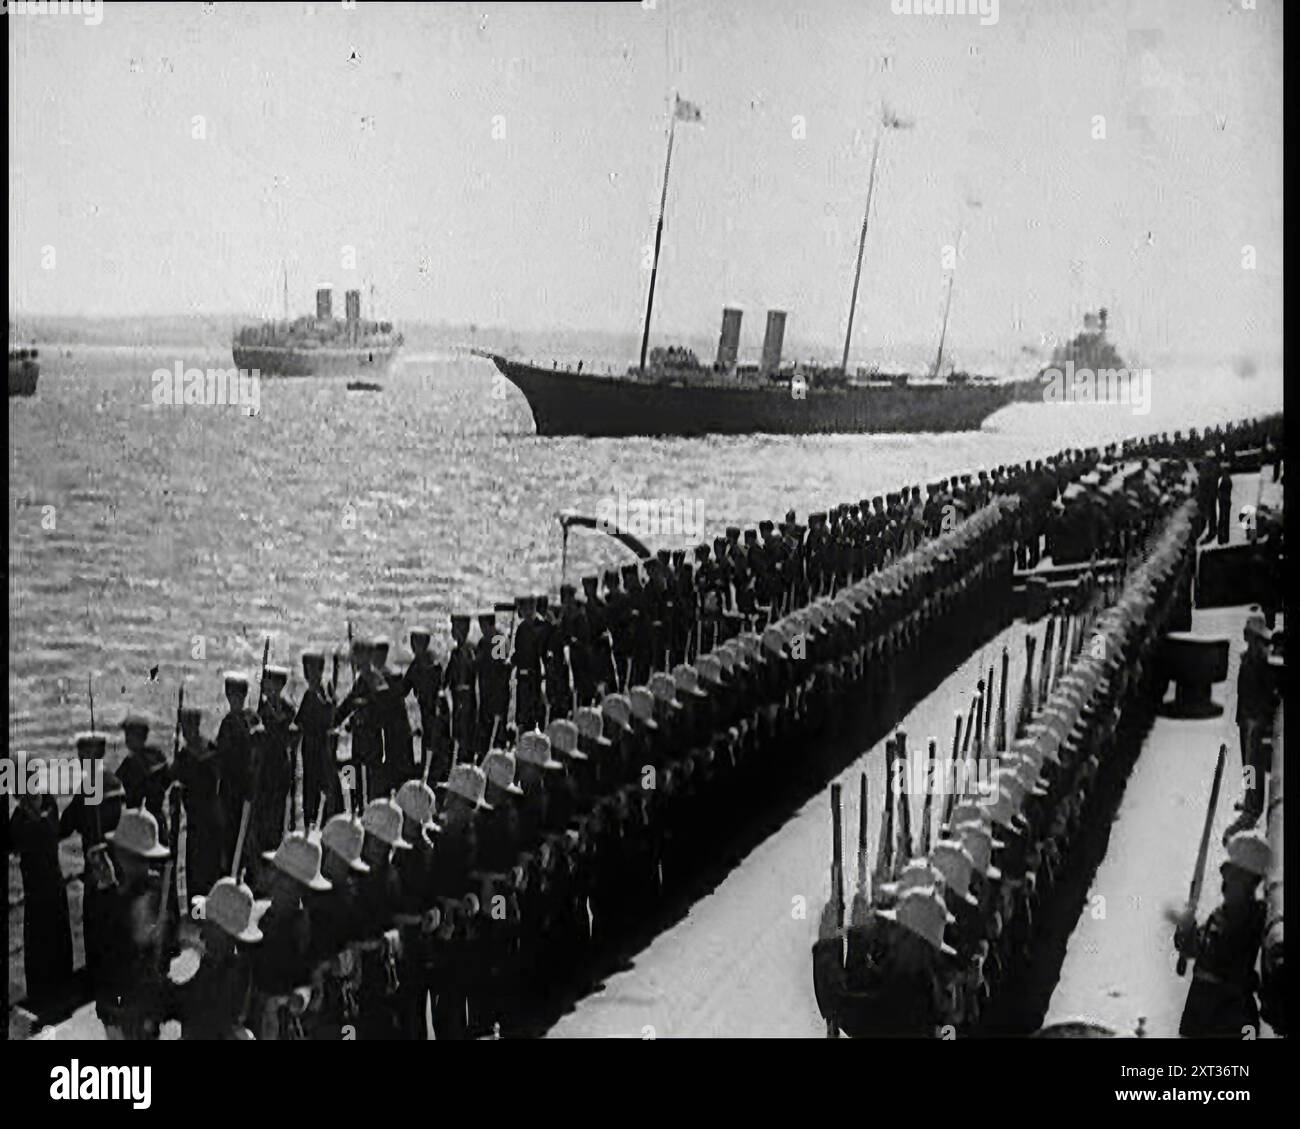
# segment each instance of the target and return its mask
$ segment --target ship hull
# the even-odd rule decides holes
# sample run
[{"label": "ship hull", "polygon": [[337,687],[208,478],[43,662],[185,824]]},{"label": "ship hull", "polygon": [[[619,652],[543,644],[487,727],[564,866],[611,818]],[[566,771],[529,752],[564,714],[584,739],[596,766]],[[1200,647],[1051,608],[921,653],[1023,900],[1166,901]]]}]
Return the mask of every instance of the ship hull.
[{"label": "ship hull", "polygon": [[660,384],[547,369],[491,355],[498,370],[522,392],[530,406],[539,435],[577,435],[593,437],[692,436],[712,434],[915,433],[977,430],[986,418],[1013,401],[1042,395],[1037,381],[991,383],[883,385],[793,394],[788,384],[756,387]]},{"label": "ship hull", "polygon": [[8,371],[8,396],[30,396],[35,393],[39,375],[39,362],[31,360],[22,360],[10,359]]},{"label": "ship hull", "polygon": [[263,377],[353,377],[361,375],[384,375],[390,370],[399,350],[396,345],[370,349],[360,348],[326,348],[306,349],[287,347],[236,344],[231,348],[237,369],[257,373]]}]

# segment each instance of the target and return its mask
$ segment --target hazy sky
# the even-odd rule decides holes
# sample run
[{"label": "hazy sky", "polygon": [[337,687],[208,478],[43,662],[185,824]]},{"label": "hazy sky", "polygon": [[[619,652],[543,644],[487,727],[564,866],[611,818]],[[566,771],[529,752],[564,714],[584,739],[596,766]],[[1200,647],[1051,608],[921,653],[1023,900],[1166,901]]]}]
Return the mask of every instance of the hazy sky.
[{"label": "hazy sky", "polygon": [[[888,0],[651,0],[646,4],[409,5],[377,3],[107,4],[99,27],[75,16],[9,15],[10,308],[17,313],[93,314],[280,312],[280,261],[288,259],[292,311],[308,312],[315,284],[375,286],[381,315],[515,327],[638,330],[645,299],[644,247],[653,239],[672,89],[702,107],[703,125],[678,125],[656,309],[656,333],[715,332],[725,302],[745,308],[745,345],[755,347],[767,306],[789,310],[791,338],[841,342],[880,101],[916,123],[885,137],[854,341],[925,340],[936,334],[943,303],[942,249],[964,228],[950,335],[973,344],[1040,343],[1041,334],[1071,329],[1084,307],[1110,304],[1118,336],[1140,352],[1182,343],[1219,352],[1276,350],[1281,336],[1282,12],[1277,0],[1244,9],[1241,0],[1002,0],[992,27],[973,15],[895,15]],[[1243,246],[1256,250],[1256,269],[1243,269]]]}]

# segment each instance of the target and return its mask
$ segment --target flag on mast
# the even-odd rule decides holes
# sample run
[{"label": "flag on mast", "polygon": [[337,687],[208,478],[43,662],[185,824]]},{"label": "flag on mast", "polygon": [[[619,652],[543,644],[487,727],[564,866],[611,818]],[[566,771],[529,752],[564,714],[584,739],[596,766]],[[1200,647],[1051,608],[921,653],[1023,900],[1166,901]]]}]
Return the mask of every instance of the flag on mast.
[{"label": "flag on mast", "polygon": [[696,104],[675,96],[675,102],[674,115],[677,120],[700,123],[703,121],[700,109]]}]

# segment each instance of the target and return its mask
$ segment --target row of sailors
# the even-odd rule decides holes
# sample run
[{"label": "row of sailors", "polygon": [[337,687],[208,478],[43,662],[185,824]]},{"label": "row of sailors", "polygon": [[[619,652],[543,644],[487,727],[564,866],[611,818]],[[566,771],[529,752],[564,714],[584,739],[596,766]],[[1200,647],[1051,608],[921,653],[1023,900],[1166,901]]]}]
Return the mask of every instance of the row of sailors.
[{"label": "row of sailors", "polygon": [[[813,951],[814,979],[819,1007],[829,1023],[853,1036],[894,1035],[951,1037],[976,1031],[987,1003],[1030,965],[1044,909],[1057,889],[1103,839],[1165,685],[1157,672],[1159,640],[1186,600],[1200,520],[1195,505],[1181,504],[1148,561],[1131,576],[1119,601],[1099,617],[1091,631],[1108,640],[1104,653],[1080,651],[1048,700],[1005,750],[994,752],[998,764],[987,795],[955,798],[933,850],[906,863],[897,878],[855,896],[848,930],[840,930],[838,905],[827,904]],[[1245,1028],[1258,1028],[1254,973],[1264,915],[1256,891],[1269,866],[1269,845],[1256,831],[1231,837],[1223,873],[1224,904],[1200,928],[1192,918],[1181,922],[1174,943],[1197,964],[1181,1030],[1184,1035],[1240,1037]]]},{"label": "row of sailors", "polygon": [[[940,646],[974,636],[994,606],[1007,606],[1012,565],[1008,534],[1017,503],[999,501],[906,558],[755,633],[745,633],[650,681],[520,737],[513,752],[494,748],[478,763],[458,762],[432,787],[416,773],[359,807],[253,846],[252,820],[241,858],[250,860],[247,885],[231,868],[205,885],[188,865],[183,884],[163,898],[158,863],[167,856],[166,826],[190,859],[209,837],[183,782],[163,798],[161,821],[145,806],[125,808],[105,835],[111,881],[86,887],[87,954],[98,1011],[109,1028],[127,1038],[151,1038],[167,1015],[180,1014],[188,1037],[230,1037],[249,1026],[266,1038],[309,1030],[314,1037],[419,1038],[426,1034],[426,1010],[438,1038],[518,1030],[548,986],[565,983],[594,948],[628,933],[668,889],[686,882],[730,817],[741,819],[757,792],[779,787],[798,759],[779,756],[831,716],[830,702],[852,684],[885,716]],[[126,925],[188,903],[202,922],[205,951],[196,973],[177,986],[163,973],[175,948],[174,930],[141,931]],[[200,712],[186,708],[184,756],[216,762],[198,737]],[[102,755],[102,739],[85,736],[78,750]],[[188,891],[209,890],[196,904]]]},{"label": "row of sailors", "polygon": [[[148,739],[148,722],[132,714],[123,724],[127,754],[115,778],[127,807],[148,807],[166,840],[163,796],[173,779],[182,781],[186,813],[195,833],[188,837],[184,866],[191,888],[204,889],[230,866],[244,800],[255,807],[249,841],[255,846],[278,843],[288,808],[296,826],[324,805],[325,817],[340,813],[345,803],[335,760],[339,724],[351,720],[356,797],[382,795],[416,774],[413,736],[405,712],[405,696],[414,694],[420,713],[420,757],[426,779],[447,779],[454,759],[480,760],[484,751],[565,715],[591,729],[594,702],[621,686],[634,709],[647,713],[655,699],[648,686],[629,686],[634,674],[651,683],[660,664],[612,641],[606,599],[598,595],[594,578],[585,579],[586,605],[567,590],[562,605],[570,620],[548,615],[544,597],[522,598],[517,606],[522,618],[509,655],[493,612],[480,617],[481,639],[469,644],[469,616],[453,616],[455,647],[445,673],[430,650],[430,632],[417,628],[411,632],[413,659],[404,673],[387,668],[387,640],[355,641],[353,649],[354,686],[344,702],[335,704],[334,679],[324,683],[324,653],[309,651],[302,658],[306,689],[296,709],[283,695],[289,671],[267,666],[257,711],[247,709],[248,679],[234,674],[225,681],[229,709],[214,745],[202,737],[198,712],[186,710],[179,719],[184,740],[173,764]],[[931,498],[958,499],[957,511],[1009,492],[1020,501],[1004,539],[1017,545],[1018,560],[1037,550],[1039,534],[1026,539],[1025,511],[1048,510],[1062,488],[1120,453],[1115,449],[1065,452],[1041,463],[932,484]],[[871,507],[839,507],[828,515],[814,515],[807,531],[787,521],[783,541],[808,577],[807,561],[826,560],[826,546],[843,543],[843,531],[864,528],[861,515],[888,510],[876,499]],[[120,802],[111,797],[101,809],[89,813],[76,799],[49,833],[56,840],[80,829],[88,845],[88,874],[103,857],[103,833],[113,825]],[[715,545],[714,575],[730,576],[715,606],[748,606],[734,577],[760,571],[728,562],[745,560],[758,536],[733,529]],[[559,668],[588,669],[583,642],[604,612],[608,645],[593,644],[599,671],[593,696],[586,677],[576,677],[581,703],[567,707]],[[745,626],[762,627],[766,616],[738,617],[724,612],[711,620],[707,640],[715,650]],[[1125,444],[1124,454],[1146,458],[1156,451],[1179,453],[1189,443],[1162,436]],[[1228,451],[1236,444],[1258,443],[1262,425],[1251,424],[1205,434]],[[841,590],[838,575],[812,569],[814,585],[799,584],[801,595]],[[53,945],[50,976],[35,975],[36,984],[62,985],[65,945]],[[103,737],[87,735],[77,743],[80,761],[103,755]],[[292,816],[294,764],[301,764],[302,818]],[[627,566],[628,590],[661,589],[659,583],[641,586],[635,566]],[[515,676],[515,724],[507,727],[511,670]],[[560,664],[546,638],[565,640],[566,662]],[[951,571],[952,561],[936,550],[929,555],[940,572]],[[949,521],[942,515],[925,530],[942,538]],[[882,575],[869,554],[861,559],[868,575]],[[699,627],[693,654],[703,656],[706,636]],[[648,571],[666,574],[662,552]],[[607,592],[617,592],[617,573],[607,573]],[[56,883],[38,878],[23,885],[40,889]],[[769,523],[763,523],[764,544],[773,544]],[[848,583],[858,574],[851,553]],[[707,593],[693,608],[710,607]]]}]

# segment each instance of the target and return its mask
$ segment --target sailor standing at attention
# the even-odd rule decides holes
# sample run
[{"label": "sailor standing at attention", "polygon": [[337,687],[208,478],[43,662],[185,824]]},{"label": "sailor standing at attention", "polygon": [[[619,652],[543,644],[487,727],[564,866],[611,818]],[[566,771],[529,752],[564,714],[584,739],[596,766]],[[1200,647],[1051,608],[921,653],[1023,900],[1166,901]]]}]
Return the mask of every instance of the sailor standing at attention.
[{"label": "sailor standing at attention", "polygon": [[294,707],[281,695],[289,677],[287,667],[269,664],[265,670],[257,714],[263,726],[263,734],[253,742],[261,761],[256,766],[257,779],[252,818],[253,843],[261,850],[272,850],[285,831],[285,806],[293,785],[295,732],[291,732]]},{"label": "sailor standing at attention", "polygon": [[458,747],[458,760],[474,760],[475,736],[477,723],[476,656],[473,645],[469,641],[470,615],[455,612],[451,617],[454,646],[448,661],[447,680],[451,692],[453,712],[452,726],[454,739]]},{"label": "sailor standing at attention", "polygon": [[181,784],[186,823],[184,862],[188,887],[209,890],[224,871],[223,861],[225,840],[224,815],[220,792],[221,779],[216,746],[199,732],[203,713],[193,706],[181,709],[180,719],[183,741],[173,765],[175,776]]},{"label": "sailor standing at attention", "polygon": [[485,611],[478,614],[480,637],[476,645],[476,664],[478,688],[478,726],[476,754],[480,757],[488,751],[496,737],[504,738],[509,707],[509,685],[510,669],[508,657],[509,640],[501,629],[496,626],[496,611]]},{"label": "sailor standing at attention", "polygon": [[373,666],[384,678],[387,688],[381,697],[381,723],[384,731],[385,773],[388,788],[393,789],[416,775],[411,727],[406,707],[406,696],[410,689],[402,672],[388,666],[389,640],[381,635],[374,642]]},{"label": "sailor standing at attention", "polygon": [[[67,897],[59,860],[59,811],[40,773],[34,777],[29,772],[27,754],[18,751],[13,758],[17,772],[24,779],[25,787],[19,792],[10,825],[10,848],[19,854],[23,896],[23,963],[29,1008],[37,1012],[60,999],[69,990],[73,969],[72,937]],[[7,809],[8,795],[1,797]]]},{"label": "sailor standing at attention", "polygon": [[324,668],[324,655],[321,651],[309,650],[302,653],[301,660],[306,686],[293,721],[301,733],[303,811],[306,818],[314,820],[322,795],[325,799],[325,819],[342,811],[342,793],[330,735],[334,708],[322,683]]},{"label": "sailor standing at attention", "polygon": [[163,799],[172,777],[165,754],[156,746],[148,744],[149,722],[141,715],[130,712],[122,722],[126,755],[116,771],[126,793],[126,807],[145,806],[159,823],[162,840],[166,845],[166,829],[163,814]]},{"label": "sailor standing at attention", "polygon": [[431,633],[427,627],[415,626],[410,629],[409,635],[413,658],[404,676],[408,690],[414,694],[420,715],[421,733],[422,764],[426,762],[433,751],[436,728],[437,700],[442,690],[443,670],[430,648]]},{"label": "sailor standing at attention", "polygon": [[232,861],[240,824],[243,804],[251,801],[254,781],[252,741],[253,733],[260,730],[260,720],[246,705],[249,682],[244,674],[232,671],[224,674],[224,689],[229,709],[219,728],[216,742],[221,778],[221,795],[224,818],[225,841],[223,855],[223,869]]},{"label": "sailor standing at attention", "polygon": [[336,710],[335,725],[340,726],[355,714],[351,727],[352,737],[352,759],[360,775],[353,786],[362,789],[367,797],[386,793],[387,789],[382,778],[384,753],[382,728],[379,721],[379,701],[385,685],[384,680],[372,667],[372,648],[370,640],[358,637],[353,640],[350,659],[354,670],[354,684]]}]

